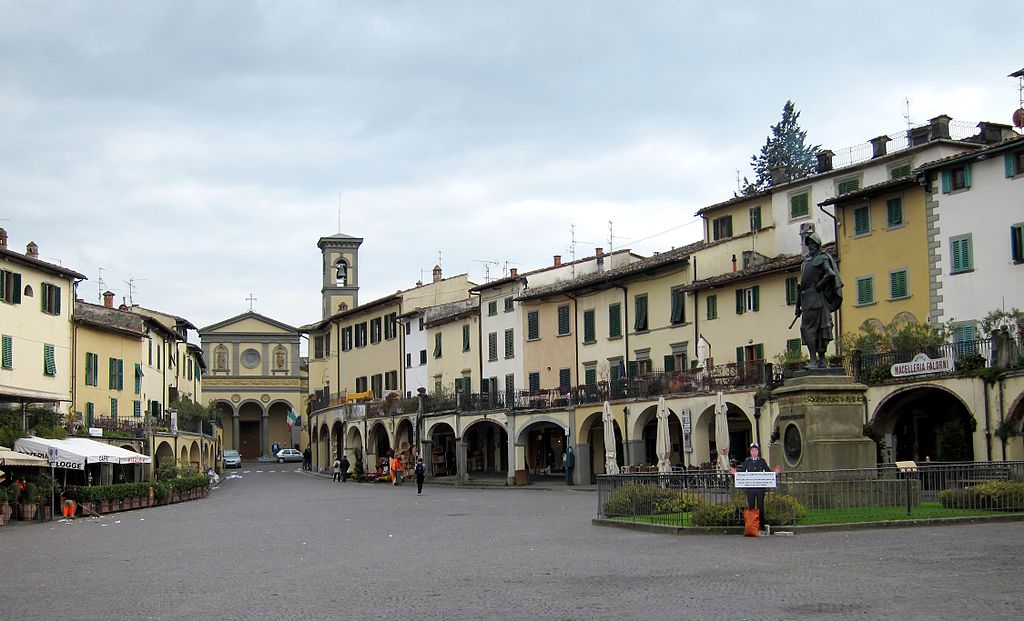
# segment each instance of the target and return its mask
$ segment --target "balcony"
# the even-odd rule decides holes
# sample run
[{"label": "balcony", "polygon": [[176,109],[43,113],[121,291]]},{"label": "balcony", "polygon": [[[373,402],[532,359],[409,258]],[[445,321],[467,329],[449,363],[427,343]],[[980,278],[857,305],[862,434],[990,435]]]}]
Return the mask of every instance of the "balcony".
[{"label": "balcony", "polygon": [[[917,355],[924,354],[933,360],[950,359],[954,364],[947,369],[928,372],[926,377],[943,377],[976,374],[990,367],[992,356],[992,339],[977,339],[977,340],[948,343],[936,347],[865,354],[855,351],[847,355],[845,362],[848,370],[859,382],[873,384],[895,381],[910,381],[921,378],[923,374],[917,374],[894,378],[891,371],[893,365],[912,362]],[[1024,348],[1012,339],[1007,339],[1008,350],[1005,354],[1007,364],[1006,368],[1024,368]]]}]

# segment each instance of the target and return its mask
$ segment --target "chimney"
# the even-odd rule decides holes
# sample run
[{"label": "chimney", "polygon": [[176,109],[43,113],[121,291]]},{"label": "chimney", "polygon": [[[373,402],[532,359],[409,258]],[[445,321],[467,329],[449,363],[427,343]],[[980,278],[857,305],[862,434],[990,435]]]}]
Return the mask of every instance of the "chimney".
[{"label": "chimney", "polygon": [[872,147],[872,158],[878,158],[886,155],[887,149],[887,144],[891,139],[885,135],[881,135],[869,141]]},{"label": "chimney", "polygon": [[816,154],[817,162],[817,167],[816,169],[818,173],[830,172],[833,168],[832,160],[834,156],[834,152],[828,149],[820,151]]},{"label": "chimney", "polygon": [[788,181],[788,170],[786,166],[782,165],[777,165],[772,167],[770,172],[771,178],[771,185],[779,185]]},{"label": "chimney", "polygon": [[926,126],[914,127],[907,131],[907,136],[910,146],[917,146],[928,142],[929,138],[929,126],[925,125]]},{"label": "chimney", "polygon": [[561,264],[561,255],[554,255],[553,260],[554,267],[555,266],[560,266]]},{"label": "chimney", "polygon": [[511,278],[515,278],[518,276],[518,272],[517,268],[510,268],[510,276]]},{"label": "chimney", "polygon": [[440,282],[442,279],[442,269],[439,265],[435,265],[432,272],[433,280],[434,283]]},{"label": "chimney", "polygon": [[977,126],[980,131],[980,139],[985,144],[994,144],[1013,137],[1017,135],[1010,125],[982,121]]},{"label": "chimney", "polygon": [[602,247],[598,247],[595,249],[595,253],[596,257],[600,258],[604,256],[603,248]]},{"label": "chimney", "polygon": [[735,254],[733,254],[732,257],[732,272],[735,273],[737,272],[737,259]]},{"label": "chimney", "polygon": [[7,249],[8,243],[8,235],[6,230],[0,227],[0,249]]},{"label": "chimney", "polygon": [[29,242],[26,247],[26,256],[37,259],[39,255],[37,243],[36,245],[35,242]]},{"label": "chimney", "polygon": [[949,122],[953,119],[946,115],[940,115],[929,120],[929,141],[940,139],[950,139],[949,126]]},{"label": "chimney", "polygon": [[103,292],[102,297],[103,295],[103,302],[105,307],[109,308],[113,308],[113,303],[115,294],[111,291],[107,291]]}]

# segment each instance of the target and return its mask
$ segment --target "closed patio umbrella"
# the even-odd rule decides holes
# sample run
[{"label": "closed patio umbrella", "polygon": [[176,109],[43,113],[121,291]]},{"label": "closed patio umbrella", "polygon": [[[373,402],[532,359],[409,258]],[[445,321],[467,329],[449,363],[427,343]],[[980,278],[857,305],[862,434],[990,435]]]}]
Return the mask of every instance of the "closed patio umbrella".
[{"label": "closed patio umbrella", "polygon": [[603,408],[603,414],[602,419],[603,423],[605,450],[605,474],[619,474],[619,469],[617,462],[617,455],[614,430],[614,420],[609,402],[605,400]]},{"label": "closed patio umbrella", "polygon": [[661,397],[659,400],[657,412],[657,426],[656,449],[658,460],[658,468],[659,472],[671,472],[670,454],[671,450],[669,434],[669,429],[668,418],[669,414],[665,398]]},{"label": "closed patio umbrella", "polygon": [[717,394],[715,410],[715,427],[716,445],[718,452],[718,465],[720,470],[725,471],[730,467],[729,456],[729,432],[727,416],[727,408],[723,394],[720,390]]}]

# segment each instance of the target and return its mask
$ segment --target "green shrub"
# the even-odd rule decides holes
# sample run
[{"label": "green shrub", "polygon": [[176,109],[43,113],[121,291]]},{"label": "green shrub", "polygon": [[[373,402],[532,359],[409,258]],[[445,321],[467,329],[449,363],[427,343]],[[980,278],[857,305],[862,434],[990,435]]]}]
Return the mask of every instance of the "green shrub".
[{"label": "green shrub", "polygon": [[996,482],[984,483],[964,489],[950,489],[941,491],[938,498],[943,507],[961,509],[984,509],[1010,511],[1024,511],[1024,483],[1012,482]]},{"label": "green shrub", "polygon": [[806,510],[805,506],[792,496],[781,494],[767,494],[765,501],[764,521],[769,524],[774,526],[794,524],[806,515]]},{"label": "green shrub", "polygon": [[0,503],[4,503],[8,502],[8,496],[6,488],[0,487]]},{"label": "green shrub", "polygon": [[169,488],[166,484],[162,483],[156,483],[152,486],[154,491],[154,498],[157,500],[163,500],[168,496],[169,492]]},{"label": "green shrub", "polygon": [[641,484],[624,486],[614,491],[604,503],[604,514],[610,516],[633,515],[647,515],[691,512],[703,502],[699,495],[669,488],[663,488],[654,484]]},{"label": "green shrub", "polygon": [[22,502],[38,502],[41,500],[41,496],[37,486],[32,482],[28,482],[25,486]]},{"label": "green shrub", "polygon": [[696,507],[692,514],[692,521],[695,526],[736,526],[742,524],[742,509],[746,503],[733,498],[730,502],[719,504],[703,503]]}]

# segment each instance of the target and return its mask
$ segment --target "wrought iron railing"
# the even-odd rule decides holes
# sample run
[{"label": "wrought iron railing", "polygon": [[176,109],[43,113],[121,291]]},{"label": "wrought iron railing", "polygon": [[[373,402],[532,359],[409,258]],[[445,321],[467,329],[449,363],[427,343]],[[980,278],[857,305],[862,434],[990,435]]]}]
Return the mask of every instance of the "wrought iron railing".
[{"label": "wrought iron railing", "polygon": [[[933,360],[949,359],[953,364],[944,370],[930,369],[927,374],[934,376],[944,376],[968,373],[989,366],[992,356],[992,339],[967,340],[922,348],[865,354],[855,350],[846,356],[846,364],[849,371],[858,381],[869,383],[878,383],[893,379],[891,371],[893,365],[912,362],[917,355],[924,354]],[[1024,368],[1024,349],[1014,340],[1009,338],[1006,342],[1009,349],[1006,358],[1009,368]]]}]

